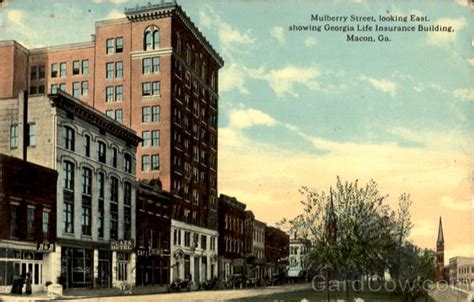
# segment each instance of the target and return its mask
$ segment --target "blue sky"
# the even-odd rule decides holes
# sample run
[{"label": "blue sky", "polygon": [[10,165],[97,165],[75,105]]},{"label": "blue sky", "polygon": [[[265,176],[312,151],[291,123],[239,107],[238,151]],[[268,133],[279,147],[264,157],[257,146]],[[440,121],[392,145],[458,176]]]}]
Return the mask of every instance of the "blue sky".
[{"label": "blue sky", "polygon": [[[411,192],[414,203],[412,212],[415,224],[411,239],[423,246],[434,248],[438,216],[443,215],[448,256],[474,254],[474,221],[470,172],[473,168],[473,120],[474,106],[472,28],[472,10],[461,1],[404,1],[400,3],[364,0],[352,1],[251,1],[183,0],[178,2],[226,61],[220,73],[219,136],[219,188],[221,193],[235,196],[247,204],[262,220],[273,223],[284,216],[292,217],[300,210],[298,189],[302,184],[325,190],[340,175],[343,179],[364,181],[373,178],[389,196],[393,205],[401,192]],[[122,16],[123,8],[145,3],[149,1],[101,0],[79,1],[15,0],[0,12],[0,39],[16,39],[30,48],[90,40],[95,21]],[[312,14],[340,16],[417,15],[429,17],[431,24],[452,25],[454,33],[428,33],[424,32],[388,34],[392,42],[380,43],[346,42],[346,32],[292,32],[287,29],[292,25],[319,25],[310,20]],[[386,23],[380,25],[406,25],[402,23]],[[56,33],[49,30],[53,27],[62,29]]]}]

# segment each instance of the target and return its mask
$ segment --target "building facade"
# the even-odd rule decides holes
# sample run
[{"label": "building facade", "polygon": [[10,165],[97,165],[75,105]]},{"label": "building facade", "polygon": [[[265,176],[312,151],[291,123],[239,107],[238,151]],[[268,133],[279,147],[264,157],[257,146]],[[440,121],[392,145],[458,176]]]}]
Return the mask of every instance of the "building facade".
[{"label": "building facade", "polygon": [[311,245],[310,240],[302,238],[297,238],[295,232],[295,238],[290,239],[289,246],[289,262],[288,277],[291,278],[304,280],[307,276],[309,269],[308,253],[310,249]]},{"label": "building facade", "polygon": [[245,250],[247,266],[247,278],[253,279],[257,282],[261,282],[264,278],[266,260],[265,262],[265,232],[266,224],[256,219],[252,211],[247,210],[245,213],[246,217],[245,224]]},{"label": "building facade", "polygon": [[[160,179],[164,191],[172,192],[171,231],[187,229],[201,236],[217,236],[217,170],[218,72],[225,62],[176,2],[162,2],[125,9],[126,18],[96,22],[95,32],[90,41],[73,44],[35,49],[28,49],[13,41],[0,41],[0,64],[3,68],[0,77],[0,98],[15,98],[20,91],[27,90],[34,96],[63,90],[136,131],[144,139],[137,150],[137,177],[143,180]],[[171,272],[177,264],[175,256],[171,258]],[[178,246],[171,246],[171,253],[181,250]],[[212,271],[210,262],[207,262],[206,272]],[[188,255],[193,258],[200,255]]]},{"label": "building facade", "polygon": [[49,281],[63,284],[65,288],[80,287],[118,287],[125,283],[134,285],[136,256],[134,252],[135,228],[135,151],[140,139],[135,132],[115,121],[81,101],[59,90],[57,94],[47,96],[41,95],[30,97],[25,103],[23,93],[18,98],[4,99],[0,102],[0,149],[2,153],[21,158],[26,149],[28,161],[56,170],[59,174],[57,183],[56,234],[55,251],[50,253]]},{"label": "building facade", "polygon": [[474,284],[474,258],[470,257],[454,257],[449,259],[449,284],[457,284],[461,283],[470,284]]},{"label": "building facade", "polygon": [[0,230],[0,292],[10,292],[14,280],[29,273],[32,279],[32,291],[41,291],[46,281],[52,280],[50,265],[54,258],[51,253],[55,251],[56,235],[56,187],[58,173],[54,170],[30,163],[17,158],[0,154],[0,220],[2,224]]},{"label": "building facade", "polygon": [[238,201],[236,198],[221,194],[218,201],[219,223],[219,276],[224,280],[228,280],[233,276],[243,277],[245,274],[245,249],[244,245],[245,241],[244,225],[245,221],[245,211],[246,205],[243,203]]},{"label": "building facade", "polygon": [[266,270],[265,277],[271,280],[278,278],[281,280],[282,276],[286,276],[287,274],[286,269],[287,271],[289,252],[289,235],[283,231],[275,227],[266,226],[265,231],[265,246]]},{"label": "building facade", "polygon": [[143,286],[152,285],[163,286],[167,286],[170,282],[170,276],[169,272],[170,264],[170,256],[171,198],[170,193],[162,191],[161,186],[158,180],[152,180],[150,181],[140,181],[137,191],[137,202],[136,206],[137,210],[136,217],[137,243],[136,286]]}]

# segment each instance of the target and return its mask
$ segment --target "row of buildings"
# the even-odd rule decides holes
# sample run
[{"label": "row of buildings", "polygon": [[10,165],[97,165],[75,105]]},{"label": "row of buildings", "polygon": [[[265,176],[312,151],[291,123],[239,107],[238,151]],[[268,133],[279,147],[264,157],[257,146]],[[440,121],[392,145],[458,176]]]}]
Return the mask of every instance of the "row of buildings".
[{"label": "row of buildings", "polygon": [[225,62],[177,3],[163,2],[125,9],[126,18],[97,22],[91,41],[29,50],[15,41],[0,41],[0,163],[0,290],[8,290],[15,276],[31,273],[34,290],[41,290],[47,282],[63,284],[67,288],[84,287],[103,288],[130,285],[168,285],[172,280],[189,279],[196,285],[218,277],[225,280],[235,275],[261,279],[281,272],[288,258],[289,244],[288,234],[257,220],[245,204],[232,197],[218,194],[218,88],[218,72]]}]

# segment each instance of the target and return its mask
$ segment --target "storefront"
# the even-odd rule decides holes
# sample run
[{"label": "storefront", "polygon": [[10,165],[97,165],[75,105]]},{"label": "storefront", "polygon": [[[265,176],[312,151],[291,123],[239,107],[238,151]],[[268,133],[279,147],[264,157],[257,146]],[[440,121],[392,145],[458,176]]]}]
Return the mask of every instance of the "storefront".
[{"label": "storefront", "polygon": [[137,252],[137,268],[136,272],[137,276],[137,280],[136,285],[139,286],[166,286],[170,284],[169,275],[169,267],[170,263],[169,259],[169,255],[165,255],[161,249],[138,249]]},{"label": "storefront", "polygon": [[84,287],[93,288],[93,249],[65,247],[62,247],[61,258],[61,284],[63,284],[64,288],[79,288]]}]

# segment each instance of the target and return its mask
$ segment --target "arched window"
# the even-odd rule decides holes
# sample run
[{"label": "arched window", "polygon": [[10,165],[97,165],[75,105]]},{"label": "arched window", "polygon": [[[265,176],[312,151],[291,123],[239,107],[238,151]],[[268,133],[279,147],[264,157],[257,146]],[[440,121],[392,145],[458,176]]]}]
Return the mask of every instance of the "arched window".
[{"label": "arched window", "polygon": [[145,51],[149,50],[158,49],[160,46],[160,32],[158,27],[154,26],[149,26],[151,27],[146,28],[144,36],[144,49]]}]

